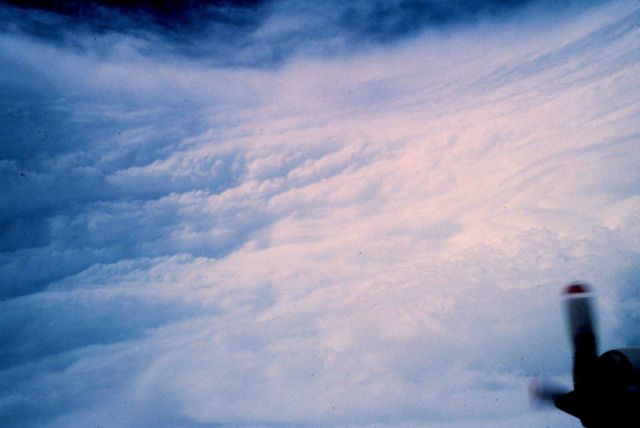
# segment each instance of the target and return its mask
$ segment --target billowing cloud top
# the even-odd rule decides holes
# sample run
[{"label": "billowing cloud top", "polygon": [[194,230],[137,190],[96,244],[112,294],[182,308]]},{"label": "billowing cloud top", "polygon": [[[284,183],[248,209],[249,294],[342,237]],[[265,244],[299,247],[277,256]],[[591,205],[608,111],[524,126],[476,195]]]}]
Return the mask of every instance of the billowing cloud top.
[{"label": "billowing cloud top", "polygon": [[121,2],[10,2],[0,7],[0,285],[0,425],[61,427],[336,426],[507,427],[580,426],[557,412],[531,413],[525,385],[538,372],[566,379],[571,361],[558,299],[559,286],[575,278],[589,279],[598,291],[602,347],[640,345],[638,275],[640,238],[640,6],[631,1],[553,7],[548,2],[289,2],[141,2],[132,10]]}]

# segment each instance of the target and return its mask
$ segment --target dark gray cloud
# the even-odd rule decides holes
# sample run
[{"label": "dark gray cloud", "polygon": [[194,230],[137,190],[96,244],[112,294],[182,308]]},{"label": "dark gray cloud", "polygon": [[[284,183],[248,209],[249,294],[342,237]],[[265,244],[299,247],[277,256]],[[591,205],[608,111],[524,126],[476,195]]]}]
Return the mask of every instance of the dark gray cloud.
[{"label": "dark gray cloud", "polygon": [[588,1],[569,2],[553,6],[553,2],[524,0],[500,1],[463,0],[459,1],[423,0],[364,1],[346,2],[334,1],[318,3],[292,0],[240,1],[182,1],[178,2],[150,1],[125,2],[96,0],[88,2],[72,1],[11,1],[0,8],[4,32],[23,32],[61,46],[108,55],[113,46],[110,41],[114,35],[126,35],[135,39],[138,50],[149,55],[174,55],[199,59],[216,65],[269,67],[280,65],[292,55],[302,52],[323,56],[333,55],[370,45],[393,43],[418,34],[426,28],[444,29],[448,26],[466,24],[483,19],[508,16],[536,3],[559,12],[574,7],[581,8],[592,3]]}]

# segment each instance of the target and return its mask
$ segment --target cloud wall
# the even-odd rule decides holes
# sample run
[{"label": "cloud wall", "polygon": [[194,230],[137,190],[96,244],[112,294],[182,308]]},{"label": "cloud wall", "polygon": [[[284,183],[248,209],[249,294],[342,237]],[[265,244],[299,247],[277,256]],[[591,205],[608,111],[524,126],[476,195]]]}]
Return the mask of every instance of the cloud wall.
[{"label": "cloud wall", "polygon": [[[219,50],[183,51],[159,35],[74,28],[75,44],[60,44],[18,27],[5,27],[0,35],[0,141],[0,298],[0,422],[8,426],[134,426],[138,427],[261,426],[579,427],[579,423],[557,412],[532,413],[525,394],[529,378],[541,373],[567,380],[571,359],[557,293],[563,284],[578,277],[594,283],[598,293],[603,347],[638,345],[639,305],[637,264],[640,248],[640,102],[640,9],[635,1],[589,6],[578,4],[561,12],[542,2],[501,14],[473,14],[474,18],[422,26],[406,34],[373,39],[338,32],[333,37],[305,27],[304,17],[344,12],[326,8],[316,13],[300,2],[268,3],[269,15],[226,45],[207,32],[197,34],[197,46],[245,46],[231,62]],[[294,44],[278,61],[263,61],[265,39],[269,46]]]}]

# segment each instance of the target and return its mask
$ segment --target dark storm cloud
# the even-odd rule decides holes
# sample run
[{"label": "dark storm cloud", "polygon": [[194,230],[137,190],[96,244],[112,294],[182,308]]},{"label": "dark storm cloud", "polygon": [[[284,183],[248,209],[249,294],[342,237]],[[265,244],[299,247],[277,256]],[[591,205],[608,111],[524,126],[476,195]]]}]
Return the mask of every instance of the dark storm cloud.
[{"label": "dark storm cloud", "polygon": [[[192,1],[180,2],[140,1],[136,2],[116,1],[51,1],[11,2],[0,6],[1,28],[7,32],[23,32],[62,47],[106,55],[111,52],[110,38],[125,35],[136,40],[139,50],[148,54],[161,52],[180,55],[198,56],[222,55],[227,56],[234,51],[227,45],[240,46],[245,42],[247,34],[256,29],[264,17],[262,1]],[[239,62],[233,58],[220,58],[211,61],[220,64],[233,64]],[[197,39],[207,35],[212,37],[205,43],[200,43]]]},{"label": "dark storm cloud", "polygon": [[0,9],[4,31],[24,32],[60,45],[85,50],[108,53],[111,47],[104,35],[113,34],[125,34],[138,38],[138,49],[148,54],[161,52],[181,56],[198,57],[211,63],[222,65],[274,66],[280,64],[292,54],[302,51],[319,55],[337,54],[346,49],[373,44],[393,42],[416,34],[427,27],[440,28],[450,24],[462,23],[515,11],[533,2],[529,0],[498,1],[467,0],[463,1],[417,0],[372,1],[362,0],[348,2],[332,1],[319,3],[293,0],[239,1],[137,1],[133,2],[115,1],[11,1]]},{"label": "dark storm cloud", "polygon": [[174,1],[138,0],[131,1],[109,0],[90,0],[86,1],[68,0],[55,1],[45,0],[8,0],[8,4],[23,12],[17,17],[26,19],[26,27],[34,30],[35,34],[46,37],[48,30],[55,30],[53,17],[65,20],[59,23],[71,26],[70,31],[85,26],[97,32],[108,31],[135,31],[143,27],[157,31],[168,31],[181,32],[196,31],[213,22],[233,26],[247,26],[251,21],[244,12],[259,8],[264,1],[260,0],[197,0]]}]

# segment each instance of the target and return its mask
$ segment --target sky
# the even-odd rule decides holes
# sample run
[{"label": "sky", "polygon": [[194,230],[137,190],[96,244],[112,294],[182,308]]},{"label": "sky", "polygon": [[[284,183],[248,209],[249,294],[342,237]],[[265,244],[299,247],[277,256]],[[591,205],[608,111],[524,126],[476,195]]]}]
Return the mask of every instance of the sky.
[{"label": "sky", "polygon": [[199,1],[186,2],[8,1],[0,7],[0,425],[18,427],[420,427],[424,428],[579,427],[578,421],[555,410],[532,410],[526,393],[529,381],[540,374],[570,385],[571,355],[559,291],[571,280],[587,280],[596,291],[601,350],[640,344],[640,1],[595,2],[501,1]]}]

